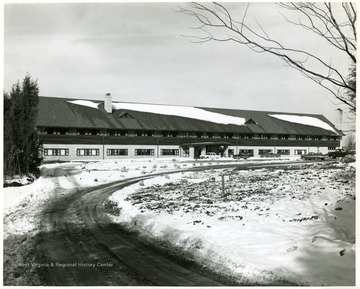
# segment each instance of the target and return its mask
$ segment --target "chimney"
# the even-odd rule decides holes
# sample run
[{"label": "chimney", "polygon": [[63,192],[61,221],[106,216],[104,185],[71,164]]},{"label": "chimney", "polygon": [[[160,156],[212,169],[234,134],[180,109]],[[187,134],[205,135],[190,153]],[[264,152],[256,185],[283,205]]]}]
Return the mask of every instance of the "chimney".
[{"label": "chimney", "polygon": [[106,93],[105,97],[104,106],[105,111],[110,114],[112,113],[112,98],[110,93]]},{"label": "chimney", "polygon": [[343,114],[343,110],[339,108],[337,110],[338,114],[337,115],[337,129],[341,131],[342,130]]}]

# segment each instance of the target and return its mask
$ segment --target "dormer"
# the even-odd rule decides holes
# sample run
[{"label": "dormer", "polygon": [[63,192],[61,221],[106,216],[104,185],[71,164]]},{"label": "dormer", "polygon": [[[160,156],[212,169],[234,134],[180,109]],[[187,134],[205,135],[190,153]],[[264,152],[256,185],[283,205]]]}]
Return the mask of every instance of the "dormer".
[{"label": "dormer", "polygon": [[134,119],[134,117],[133,117],[127,112],[121,112],[118,117],[120,119]]},{"label": "dormer", "polygon": [[251,124],[258,125],[254,120],[250,118],[251,119],[248,119],[245,123],[245,125]]}]

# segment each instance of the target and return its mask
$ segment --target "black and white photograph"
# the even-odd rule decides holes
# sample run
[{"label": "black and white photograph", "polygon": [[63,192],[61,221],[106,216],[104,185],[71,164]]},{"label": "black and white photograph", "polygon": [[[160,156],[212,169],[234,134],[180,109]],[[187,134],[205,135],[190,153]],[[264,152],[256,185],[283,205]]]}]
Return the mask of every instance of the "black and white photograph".
[{"label": "black and white photograph", "polygon": [[267,286],[356,287],[356,83],[357,7],[355,2],[226,2],[18,1],[3,2],[3,166],[3,286],[74,286],[258,287]]}]

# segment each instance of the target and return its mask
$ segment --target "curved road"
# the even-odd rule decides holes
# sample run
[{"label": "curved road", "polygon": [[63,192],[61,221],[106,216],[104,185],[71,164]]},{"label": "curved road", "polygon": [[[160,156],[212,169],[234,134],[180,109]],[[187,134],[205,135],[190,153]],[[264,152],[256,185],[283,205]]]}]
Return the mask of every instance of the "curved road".
[{"label": "curved road", "polygon": [[[230,283],[224,278],[201,268],[194,263],[169,254],[161,249],[150,246],[140,241],[135,234],[124,230],[120,225],[112,223],[107,216],[102,203],[114,192],[140,180],[152,177],[151,175],[121,181],[92,188],[75,191],[59,197],[51,202],[45,207],[42,218],[40,240],[36,250],[37,252],[36,263],[38,273],[44,285],[101,286],[111,285],[128,286],[211,286],[236,285]],[[264,164],[241,165],[237,164],[215,166],[217,168],[226,168],[237,167],[241,169],[264,167]],[[214,168],[214,166],[204,166],[190,170],[201,170]]]},{"label": "curved road", "polygon": [[41,240],[37,250],[38,256],[36,262],[39,268],[38,273],[45,285],[87,285],[98,286],[102,285],[143,286],[163,285],[172,286],[178,285],[185,286],[218,286],[224,284],[208,272],[203,271],[194,263],[177,258],[143,243],[139,240],[135,234],[123,230],[120,225],[112,223],[107,217],[102,204],[112,193],[126,186],[147,177],[143,177],[133,180],[70,193],[49,204],[43,213]]}]

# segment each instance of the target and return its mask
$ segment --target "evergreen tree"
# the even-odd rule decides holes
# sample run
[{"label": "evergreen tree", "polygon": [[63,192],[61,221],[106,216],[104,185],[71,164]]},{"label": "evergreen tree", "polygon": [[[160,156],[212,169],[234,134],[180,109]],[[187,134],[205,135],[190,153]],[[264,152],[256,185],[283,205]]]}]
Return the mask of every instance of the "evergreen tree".
[{"label": "evergreen tree", "polygon": [[12,150],[13,148],[13,142],[12,131],[11,122],[12,124],[11,115],[12,117],[11,110],[12,107],[11,100],[8,94],[4,92],[4,145],[3,152],[4,156],[3,161],[4,159],[4,174],[6,175],[10,175],[14,174],[14,154]]},{"label": "evergreen tree", "polygon": [[41,163],[41,159],[39,156],[39,151],[41,145],[38,133],[36,127],[39,97],[39,89],[36,81],[32,80],[28,73],[21,84],[16,82],[9,94],[4,94],[4,154],[4,163],[5,167],[4,172],[9,175],[20,174],[26,174],[33,173],[38,174],[39,170],[38,168]]},{"label": "evergreen tree", "polygon": [[[347,79],[348,86],[352,88],[347,91],[347,95],[349,99],[349,103],[350,101],[353,105],[353,107],[356,107],[356,65],[352,65],[349,70],[349,75]],[[353,112],[355,112],[354,110]]]}]

